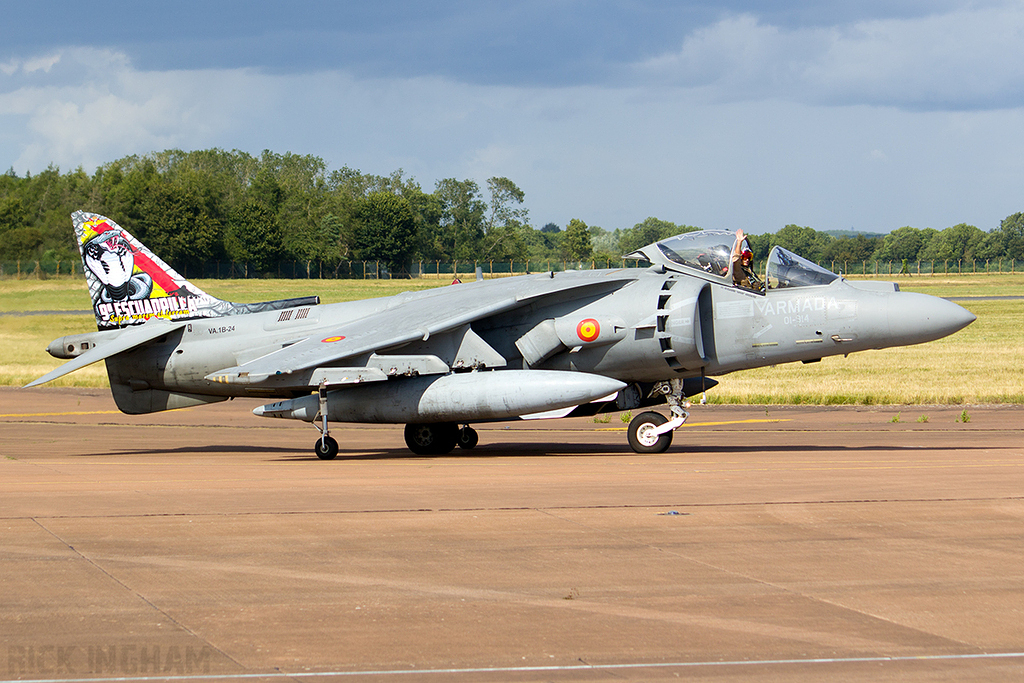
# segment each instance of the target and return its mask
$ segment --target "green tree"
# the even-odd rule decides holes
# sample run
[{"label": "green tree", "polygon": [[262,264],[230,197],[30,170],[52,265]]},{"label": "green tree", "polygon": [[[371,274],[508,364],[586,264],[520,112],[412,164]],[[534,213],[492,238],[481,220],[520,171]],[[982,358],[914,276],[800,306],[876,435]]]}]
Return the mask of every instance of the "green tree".
[{"label": "green tree", "polygon": [[521,207],[525,197],[523,191],[506,177],[491,177],[487,182],[491,198],[490,205],[490,212],[485,224],[485,233],[479,258],[484,259],[514,260],[526,258],[527,252],[526,237],[528,210]]},{"label": "green tree", "polygon": [[0,233],[19,228],[26,227],[28,213],[20,196],[7,196],[0,200]]},{"label": "green tree", "polygon": [[977,249],[979,258],[999,258],[1024,259],[1024,213],[1015,213],[1003,219],[998,227],[985,235]]},{"label": "green tree", "polygon": [[355,212],[354,255],[356,259],[379,261],[385,262],[390,270],[397,271],[408,264],[415,250],[414,240],[416,235],[414,216],[407,199],[385,191],[377,191],[371,193],[357,203]]},{"label": "green tree", "polygon": [[225,244],[229,258],[244,265],[246,278],[250,273],[250,267],[258,272],[267,272],[279,261],[282,250],[282,240],[276,216],[271,210],[261,203],[251,200],[245,202],[235,210],[228,223],[225,233]]},{"label": "green tree", "polygon": [[627,254],[650,244],[678,234],[700,230],[698,227],[679,225],[653,217],[649,217],[642,222],[635,225],[630,229],[622,230],[619,235],[619,249],[622,254]]},{"label": "green tree", "polygon": [[8,230],[3,233],[3,238],[0,242],[0,258],[12,260],[34,260],[39,258],[44,239],[44,234],[40,229],[33,227],[19,227]]},{"label": "green tree", "polygon": [[823,254],[823,260],[827,262],[833,262],[837,264],[852,263],[860,263],[870,259],[878,246],[880,238],[871,238],[861,234],[853,237],[843,237],[835,239],[826,245]]},{"label": "green tree", "polygon": [[917,258],[923,260],[970,260],[976,258],[976,250],[986,235],[977,227],[965,224],[958,224],[938,232],[921,251]]},{"label": "green tree", "polygon": [[1005,257],[1016,259],[1024,259],[1024,213],[1019,212],[1009,216],[1001,221],[998,231],[1002,234],[1003,248]]},{"label": "green tree", "polygon": [[816,262],[824,260],[823,256],[829,243],[834,239],[826,233],[816,231],[812,228],[789,224],[773,235],[770,241],[772,247],[780,246],[808,259]]},{"label": "green tree", "polygon": [[909,226],[905,226],[892,231],[883,237],[881,242],[873,256],[874,260],[891,261],[901,261],[905,259],[909,261],[917,261],[919,254],[926,244],[926,236],[921,230]]},{"label": "green tree", "polygon": [[562,239],[562,250],[566,258],[577,261],[589,258],[593,252],[590,233],[587,225],[581,220],[573,218],[569,222]]},{"label": "green tree", "polygon": [[139,205],[140,218],[136,220],[136,236],[161,258],[178,267],[199,265],[215,255],[215,249],[220,243],[221,223],[209,215],[199,187],[192,183],[177,187],[154,176],[148,184],[147,190]]},{"label": "green tree", "polygon": [[341,257],[341,250],[342,236],[344,231],[341,219],[333,214],[328,214],[317,224],[305,224],[298,227],[300,234],[291,236],[291,253],[305,264],[307,278],[311,277],[311,270],[313,262],[337,262]]},{"label": "green tree", "polygon": [[453,178],[438,180],[435,192],[441,211],[437,234],[430,247],[430,252],[438,258],[466,260],[476,258],[479,254],[479,247],[484,235],[484,218],[487,206],[482,200],[478,185],[470,180],[459,181]]}]

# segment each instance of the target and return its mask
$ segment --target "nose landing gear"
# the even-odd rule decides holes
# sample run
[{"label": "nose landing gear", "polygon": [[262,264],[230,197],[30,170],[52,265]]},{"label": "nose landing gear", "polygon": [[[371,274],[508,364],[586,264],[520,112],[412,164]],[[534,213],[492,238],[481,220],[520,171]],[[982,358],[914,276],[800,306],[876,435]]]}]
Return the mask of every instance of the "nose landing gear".
[{"label": "nose landing gear", "polygon": [[685,401],[683,394],[683,380],[674,379],[656,384],[651,395],[663,394],[671,409],[672,419],[653,411],[644,412],[634,418],[628,427],[627,436],[630,447],[637,453],[662,453],[671,445],[673,432],[685,422],[689,415],[686,408],[690,407],[690,403]]}]

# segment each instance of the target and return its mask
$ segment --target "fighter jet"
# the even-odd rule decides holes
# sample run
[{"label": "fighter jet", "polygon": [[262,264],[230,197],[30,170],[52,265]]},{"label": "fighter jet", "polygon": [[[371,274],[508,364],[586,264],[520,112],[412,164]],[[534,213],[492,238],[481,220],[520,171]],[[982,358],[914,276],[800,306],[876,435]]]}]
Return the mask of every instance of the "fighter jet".
[{"label": "fighter jet", "polygon": [[215,298],[188,281],[111,219],[80,211],[72,215],[99,331],[57,338],[47,352],[68,362],[26,386],[39,385],[103,359],[116,405],[127,414],[142,414],[222,401],[234,397],[261,397],[270,402],[252,411],[258,416],[304,420],[320,431],[313,450],[320,459],[331,460],[339,453],[330,423],[404,423],[406,444],[416,454],[442,454],[477,445],[476,423],[518,419],[550,418],[666,406],[669,414],[643,409],[628,426],[628,444],[638,453],[662,452],[670,446],[674,430],[686,422],[690,398],[718,384],[715,378],[739,370],[930,341],[955,333],[975,320],[975,315],[944,299],[900,291],[897,283],[850,281],[778,246],[772,249],[761,280],[748,266],[746,276],[733,276],[747,244],[741,232],[705,231],[685,233],[647,246],[627,256],[637,267],[583,271],[548,272],[472,282],[356,302],[323,304],[315,296],[251,304],[232,303]]}]

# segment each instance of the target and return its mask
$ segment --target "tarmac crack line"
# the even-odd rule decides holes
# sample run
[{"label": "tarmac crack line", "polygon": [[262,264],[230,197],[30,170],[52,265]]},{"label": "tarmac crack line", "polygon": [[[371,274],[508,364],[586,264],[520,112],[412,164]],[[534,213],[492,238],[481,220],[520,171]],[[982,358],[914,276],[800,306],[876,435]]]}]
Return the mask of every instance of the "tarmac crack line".
[{"label": "tarmac crack line", "polygon": [[205,644],[243,670],[247,669],[244,665],[226,652],[176,619],[166,611],[158,606],[146,597],[117,577],[94,560],[77,549],[55,532],[47,527],[35,518],[30,518],[38,527],[50,535],[88,565],[100,573],[158,613],[181,630]]},{"label": "tarmac crack line", "polygon": [[599,602],[589,599],[567,600],[561,597],[546,597],[508,590],[462,586],[357,574],[331,574],[255,564],[226,566],[217,562],[158,557],[110,557],[105,559],[155,568],[228,573],[245,576],[274,577],[294,582],[310,582],[342,585],[360,588],[379,588],[443,598],[456,598],[532,607],[547,610],[568,610],[625,619],[634,619],[699,628],[716,628],[723,631],[768,639],[778,639],[827,647],[847,647],[872,652],[892,647],[893,643],[842,633],[813,632],[780,624],[768,624],[741,619],[665,611],[660,609]]},{"label": "tarmac crack line", "polygon": [[908,504],[935,503],[975,503],[1014,502],[1024,500],[1024,496],[995,496],[997,497],[837,499],[721,502],[717,503],[654,503],[606,505],[515,506],[422,508],[401,508],[334,510],[286,510],[272,511],[262,510],[223,512],[199,512],[195,511],[82,515],[0,515],[2,520],[79,519],[111,519],[205,517],[221,518],[228,517],[326,515],[365,515],[415,513],[513,512],[528,511],[663,509],[699,509],[817,505]]},{"label": "tarmac crack line", "polygon": [[[892,619],[849,606],[784,585],[731,569],[652,544],[640,542],[635,539],[555,514],[550,510],[536,510],[553,518],[608,537],[634,544],[637,547],[676,557],[682,560],[738,578],[746,580],[782,593],[800,597],[806,600],[863,616],[906,630],[936,638],[942,641],[974,649],[980,654],[984,649],[974,644],[961,641],[892,620]],[[821,636],[838,635],[827,632],[810,632],[780,625],[764,624],[773,631],[798,631],[819,637],[807,639],[807,642],[834,646],[839,643],[820,639]],[[892,646],[891,642],[875,641],[877,645]],[[865,639],[848,636],[852,640],[867,640]]]}]

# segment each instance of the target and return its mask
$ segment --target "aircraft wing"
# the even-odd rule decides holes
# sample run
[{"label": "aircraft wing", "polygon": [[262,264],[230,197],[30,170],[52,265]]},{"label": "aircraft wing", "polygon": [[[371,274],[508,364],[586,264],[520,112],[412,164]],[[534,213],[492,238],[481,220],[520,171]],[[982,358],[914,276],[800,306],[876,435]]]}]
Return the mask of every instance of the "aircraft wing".
[{"label": "aircraft wing", "polygon": [[83,367],[131,349],[173,331],[184,327],[189,321],[170,322],[160,318],[154,318],[144,324],[126,329],[115,337],[100,344],[52,371],[24,386],[28,388],[46,383]]},{"label": "aircraft wing", "polygon": [[426,341],[433,335],[453,330],[477,320],[524,306],[563,292],[613,291],[634,280],[634,276],[588,278],[543,274],[526,281],[520,278],[484,288],[474,283],[397,296],[387,309],[341,325],[241,365],[220,370],[207,376],[210,381],[239,384],[259,384],[277,377],[328,366],[344,360],[418,340]]}]

